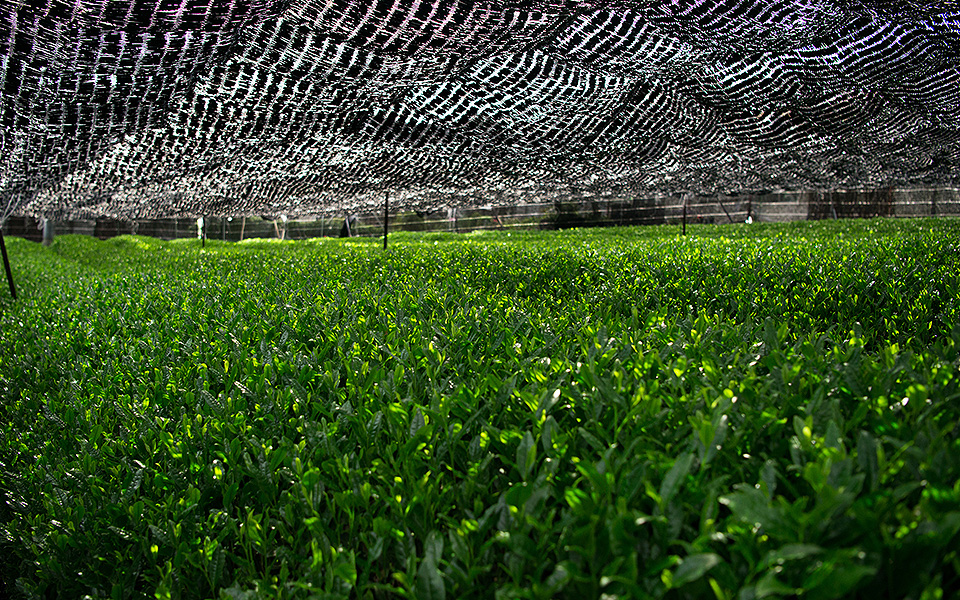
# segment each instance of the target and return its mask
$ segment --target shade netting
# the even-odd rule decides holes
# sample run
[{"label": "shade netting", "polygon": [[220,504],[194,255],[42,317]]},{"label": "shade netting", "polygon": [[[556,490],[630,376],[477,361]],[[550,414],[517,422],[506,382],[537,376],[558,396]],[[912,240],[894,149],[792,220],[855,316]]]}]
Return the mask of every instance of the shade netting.
[{"label": "shade netting", "polygon": [[0,213],[70,218],[104,215],[120,218],[208,215],[316,215],[381,207],[387,192],[395,209],[514,204],[594,195],[721,194],[767,190],[865,189],[957,185],[960,173],[960,6],[955,0],[638,0],[630,1],[330,0],[0,0]]}]

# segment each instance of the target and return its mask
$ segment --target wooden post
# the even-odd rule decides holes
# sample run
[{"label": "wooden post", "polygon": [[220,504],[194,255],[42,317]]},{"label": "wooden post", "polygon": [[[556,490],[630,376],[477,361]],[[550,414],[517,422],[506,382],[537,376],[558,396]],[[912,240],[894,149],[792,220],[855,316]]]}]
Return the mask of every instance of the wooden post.
[{"label": "wooden post", "polygon": [[240,236],[240,241],[243,241],[244,237],[245,227],[245,222],[246,218],[244,215],[242,218],[242,222]]},{"label": "wooden post", "polygon": [[17,299],[17,295],[7,252],[2,231],[0,227],[0,254],[1,252],[11,295],[15,301]]},{"label": "wooden post", "polygon": [[383,245],[385,251],[387,248],[388,229],[389,211],[389,190],[385,194],[384,220],[383,241]]}]

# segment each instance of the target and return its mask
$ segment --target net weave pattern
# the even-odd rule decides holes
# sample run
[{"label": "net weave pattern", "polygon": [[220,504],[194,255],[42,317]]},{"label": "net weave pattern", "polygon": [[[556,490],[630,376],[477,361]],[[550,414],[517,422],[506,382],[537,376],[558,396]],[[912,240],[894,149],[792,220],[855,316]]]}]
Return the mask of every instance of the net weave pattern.
[{"label": "net weave pattern", "polygon": [[390,208],[427,210],[440,206],[502,205],[595,195],[710,194],[753,191],[957,185],[960,175],[960,3],[956,0],[366,0],[0,0],[0,217],[15,213],[62,218],[265,214],[298,216],[374,210],[390,192]]}]

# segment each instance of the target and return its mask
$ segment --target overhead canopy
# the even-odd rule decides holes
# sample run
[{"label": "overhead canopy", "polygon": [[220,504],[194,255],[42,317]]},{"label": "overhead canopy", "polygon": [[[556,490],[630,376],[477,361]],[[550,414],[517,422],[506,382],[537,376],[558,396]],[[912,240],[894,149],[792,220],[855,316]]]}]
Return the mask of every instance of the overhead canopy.
[{"label": "overhead canopy", "polygon": [[0,9],[0,144],[0,217],[15,213],[54,217],[285,214],[291,217],[380,207],[388,190],[395,208],[498,204],[600,195],[709,194],[747,191],[956,185],[960,179],[960,3],[956,0],[635,0],[631,1],[337,0],[3,0]]}]

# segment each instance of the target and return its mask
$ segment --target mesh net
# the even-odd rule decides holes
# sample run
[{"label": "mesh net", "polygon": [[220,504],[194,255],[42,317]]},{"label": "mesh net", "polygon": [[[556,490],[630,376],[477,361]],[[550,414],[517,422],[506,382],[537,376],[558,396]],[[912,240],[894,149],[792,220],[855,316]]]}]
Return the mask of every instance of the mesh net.
[{"label": "mesh net", "polygon": [[3,0],[0,9],[0,178],[0,213],[72,218],[106,215],[121,218],[250,214],[304,216],[380,208],[388,191],[391,208],[425,210],[446,206],[505,205],[601,195],[718,194],[738,191],[953,186],[960,176],[960,3],[955,0],[677,0],[591,1],[555,0]]}]

